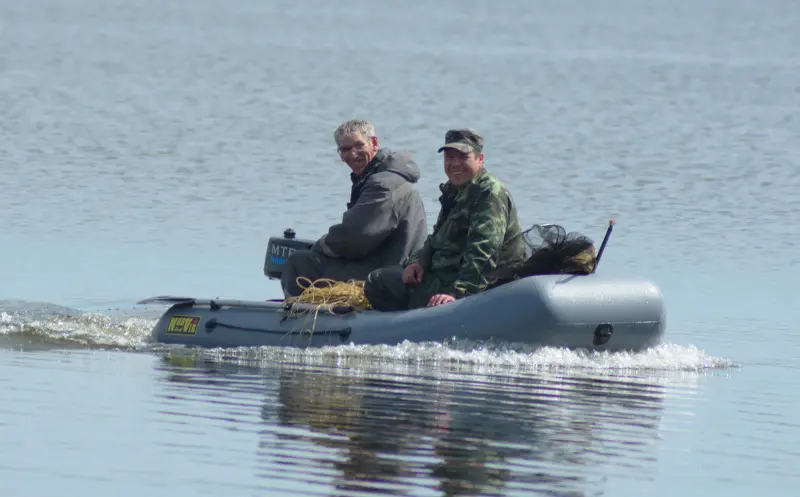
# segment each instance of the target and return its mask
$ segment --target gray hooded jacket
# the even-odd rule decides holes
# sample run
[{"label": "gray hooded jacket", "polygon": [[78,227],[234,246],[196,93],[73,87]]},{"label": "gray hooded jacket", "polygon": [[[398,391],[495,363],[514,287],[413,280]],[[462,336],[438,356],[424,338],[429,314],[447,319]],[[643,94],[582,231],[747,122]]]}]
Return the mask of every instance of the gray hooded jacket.
[{"label": "gray hooded jacket", "polygon": [[325,277],[344,281],[349,279],[364,280],[370,271],[383,267],[399,264],[415,250],[422,246],[427,235],[427,221],[423,202],[415,184],[420,179],[420,170],[410,155],[381,148],[360,177],[351,173],[352,183],[351,198],[341,222],[330,227],[327,233],[314,244],[312,251],[323,254],[328,257]]}]

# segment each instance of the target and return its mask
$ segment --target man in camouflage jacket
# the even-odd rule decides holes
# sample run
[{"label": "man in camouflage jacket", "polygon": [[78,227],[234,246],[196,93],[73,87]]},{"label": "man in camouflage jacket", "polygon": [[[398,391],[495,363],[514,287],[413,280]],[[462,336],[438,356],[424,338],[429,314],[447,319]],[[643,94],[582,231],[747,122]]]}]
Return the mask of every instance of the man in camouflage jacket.
[{"label": "man in camouflage jacket", "polygon": [[381,268],[370,273],[365,282],[364,292],[373,308],[386,311],[440,305],[486,290],[489,284],[486,274],[495,269],[525,260],[525,244],[513,199],[505,185],[483,167],[483,137],[473,130],[457,129],[446,132],[445,143],[438,151],[444,151],[444,168],[449,181],[440,186],[441,210],[433,230],[420,249],[415,251],[401,266]]}]

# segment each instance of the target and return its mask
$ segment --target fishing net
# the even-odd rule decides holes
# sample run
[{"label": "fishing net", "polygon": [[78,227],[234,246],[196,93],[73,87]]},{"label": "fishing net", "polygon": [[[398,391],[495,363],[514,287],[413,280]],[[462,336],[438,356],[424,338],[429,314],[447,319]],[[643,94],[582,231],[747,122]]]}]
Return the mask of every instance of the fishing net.
[{"label": "fishing net", "polygon": [[347,281],[338,281],[324,278],[311,281],[308,277],[301,277],[296,278],[297,283],[304,291],[296,297],[287,297],[286,302],[290,304],[297,303],[314,305],[332,312],[334,308],[338,307],[342,308],[349,307],[355,310],[366,310],[372,308],[363,291],[364,281],[351,280]]},{"label": "fishing net", "polygon": [[519,234],[525,239],[526,247],[525,261],[500,268],[492,272],[488,275],[493,287],[526,276],[550,274],[588,274],[593,272],[596,264],[596,256],[593,240],[582,234],[575,232],[568,233],[562,226],[553,224],[537,224]]}]

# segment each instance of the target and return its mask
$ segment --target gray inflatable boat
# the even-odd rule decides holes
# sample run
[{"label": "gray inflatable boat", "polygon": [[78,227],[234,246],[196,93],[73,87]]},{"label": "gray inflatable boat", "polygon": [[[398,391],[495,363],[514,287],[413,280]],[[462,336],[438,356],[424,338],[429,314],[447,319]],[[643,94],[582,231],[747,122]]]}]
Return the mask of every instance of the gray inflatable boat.
[{"label": "gray inflatable boat", "polygon": [[[282,301],[244,301],[165,296],[149,298],[138,303],[145,305],[170,305],[153,329],[153,341],[204,347],[273,346],[313,347],[346,344],[397,344],[407,340],[414,342],[440,342],[448,339],[497,340],[534,345],[610,351],[641,350],[660,343],[665,328],[665,310],[662,296],[655,285],[645,280],[600,275],[593,273],[578,275],[543,275],[529,276],[494,287],[487,291],[435,307],[393,312],[338,307],[330,308]],[[287,229],[282,237],[270,237],[264,264],[264,274],[271,279],[279,279],[287,258],[293,251],[309,249],[314,241],[295,238],[294,230]],[[612,220],[597,257],[599,262],[613,225]]]},{"label": "gray inflatable boat", "polygon": [[290,346],[301,347],[349,344],[397,344],[406,340],[416,342],[441,341],[453,338],[480,340],[493,339],[534,345],[603,350],[641,350],[660,343],[665,327],[665,311],[661,294],[649,281],[594,275],[547,275],[526,277],[450,303],[434,307],[392,312],[355,310],[349,307],[327,308],[304,304],[289,305],[282,301],[249,301],[168,297],[159,297],[143,300],[139,304],[166,304],[170,305],[154,327],[153,340],[157,342],[209,347],[266,346]]}]

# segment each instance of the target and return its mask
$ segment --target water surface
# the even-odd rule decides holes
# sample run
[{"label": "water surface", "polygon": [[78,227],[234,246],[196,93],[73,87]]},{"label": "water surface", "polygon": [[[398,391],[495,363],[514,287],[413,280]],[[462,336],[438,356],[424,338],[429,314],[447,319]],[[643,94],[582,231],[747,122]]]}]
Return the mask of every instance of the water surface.
[{"label": "water surface", "polygon": [[[714,2],[553,1],[357,3],[216,1],[167,2],[0,0],[0,434],[0,491],[4,496],[86,492],[131,495],[325,494],[474,495],[725,495],[790,494],[798,484],[798,341],[797,309],[800,127],[800,4],[787,0]],[[336,158],[331,131],[352,116],[373,120],[382,145],[413,152],[423,172],[421,186],[431,225],[437,213],[438,183],[444,180],[438,148],[448,127],[471,126],[486,135],[486,166],[509,184],[524,223],[556,222],[600,240],[610,218],[617,223],[598,271],[648,277],[663,291],[669,316],[665,344],[645,353],[608,355],[468,342],[370,347],[188,351],[151,344],[148,334],[160,310],[134,306],[139,299],[164,294],[260,299],[280,297],[280,287],[261,273],[267,240],[291,226],[304,238],[315,238],[340,217],[349,196],[348,170]]]}]

